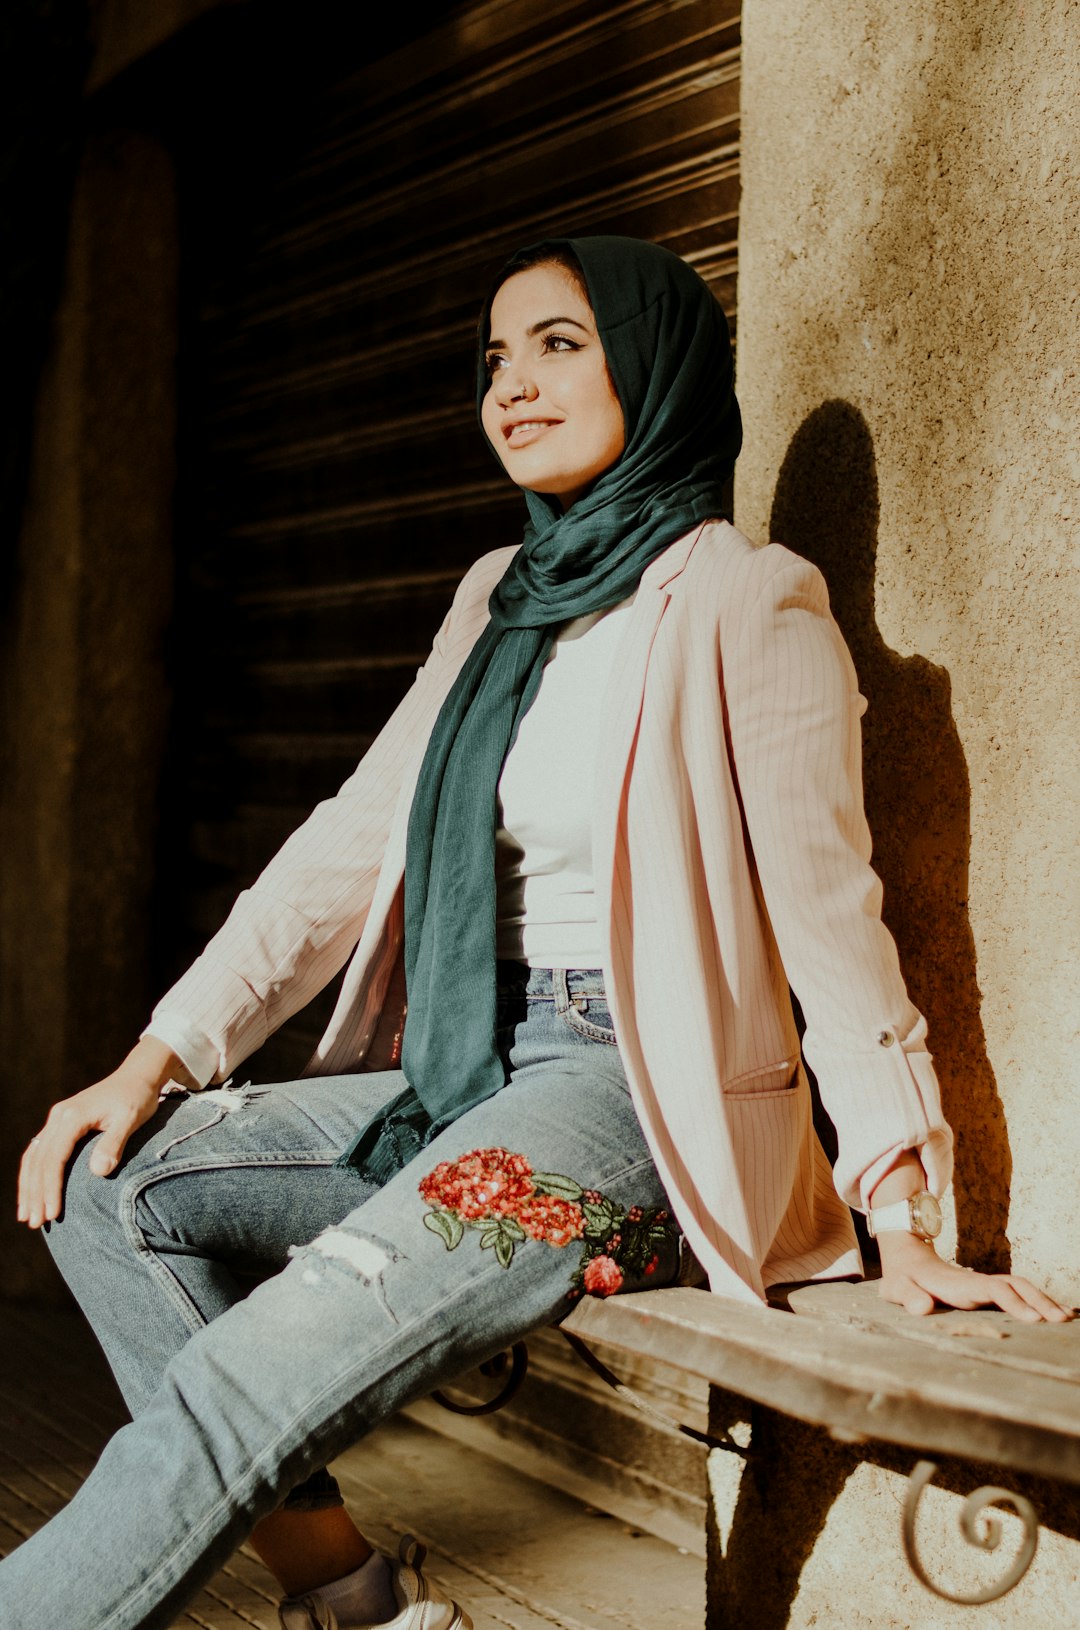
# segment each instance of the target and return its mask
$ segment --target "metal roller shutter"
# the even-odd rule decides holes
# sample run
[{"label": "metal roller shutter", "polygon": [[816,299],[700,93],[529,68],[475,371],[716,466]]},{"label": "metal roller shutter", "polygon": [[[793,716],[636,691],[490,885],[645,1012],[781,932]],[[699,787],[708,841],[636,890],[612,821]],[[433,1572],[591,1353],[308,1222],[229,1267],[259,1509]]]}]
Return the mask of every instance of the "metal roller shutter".
[{"label": "metal roller shutter", "polygon": [[[271,96],[243,97],[243,37],[225,76],[232,113],[184,153],[181,493],[175,746],[170,774],[168,931],[177,966],[202,946],[233,898],[314,802],[338,786],[411,680],[464,568],[482,552],[519,536],[521,504],[478,437],[472,407],[473,338],[478,303],[493,270],[511,249],[545,235],[612,231],[662,241],[697,267],[734,319],[739,179],[739,19],[713,0],[499,0],[455,7],[433,28],[358,71],[338,40],[307,46],[294,81],[279,58]],[[320,1021],[312,1013],[293,1023],[273,1062],[282,1072],[300,1066]]]}]

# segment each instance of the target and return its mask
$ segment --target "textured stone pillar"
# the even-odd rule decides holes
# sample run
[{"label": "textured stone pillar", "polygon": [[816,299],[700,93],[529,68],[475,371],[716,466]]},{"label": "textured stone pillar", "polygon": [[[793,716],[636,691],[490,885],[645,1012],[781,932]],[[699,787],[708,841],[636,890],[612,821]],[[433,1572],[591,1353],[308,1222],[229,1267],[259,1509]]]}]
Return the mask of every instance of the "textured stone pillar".
[{"label": "textured stone pillar", "polygon": [[12,1195],[17,1155],[54,1098],[79,1087],[118,1061],[145,1021],[149,899],[153,876],[158,774],[164,746],[167,698],[162,647],[171,600],[176,244],[171,160],[153,140],[129,131],[90,137],[75,192],[65,288],[39,396],[32,469],[13,594],[3,611],[0,693],[4,770],[0,801],[0,1035],[5,1130],[0,1221],[0,1292],[33,1293],[52,1284],[41,1242],[14,1228]]},{"label": "textured stone pillar", "polygon": [[745,186],[741,232],[739,385],[748,430],[736,488],[740,524],[754,536],[776,535],[821,563],[868,689],[870,815],[907,974],[931,1017],[931,1040],[960,1137],[957,1227],[971,1254],[1006,1253],[1072,1294],[1080,1216],[1075,973],[1080,940],[1076,830],[1080,497],[1080,374],[1075,363],[1080,301],[1080,177],[1071,158],[1080,143],[1077,8],[1065,0],[1036,7],[960,0],[946,11],[933,0],[900,10],[868,0],[825,10],[804,0],[750,0],[745,17]]},{"label": "textured stone pillar", "polygon": [[[870,704],[865,726],[868,805],[886,907],[914,998],[925,1011],[959,1152],[946,1246],[967,1262],[1027,1272],[1067,1301],[1080,1301],[1080,1137],[1076,975],[1078,963],[1078,627],[1080,234],[1080,14],[1071,0],[920,0],[901,8],[870,0],[829,7],[806,0],[745,0],[738,371],[747,435],[736,484],[736,520],[754,538],[776,537],[821,565]],[[905,1483],[894,1462],[840,1450],[792,1423],[775,1423],[772,1437],[794,1460],[763,1492],[717,1462],[718,1524],[712,1551],[712,1628],[741,1621],[930,1629],[975,1622],[998,1628],[1067,1622],[1080,1549],[1074,1501],[1053,1503],[1033,1570],[1015,1594],[978,1613],[937,1602],[912,1580],[900,1558],[898,1521]],[[958,1498],[950,1485],[928,1497],[927,1563],[962,1581],[973,1573],[955,1533]],[[764,1605],[776,1575],[786,1618]],[[795,1581],[776,1553],[798,1557]]]}]

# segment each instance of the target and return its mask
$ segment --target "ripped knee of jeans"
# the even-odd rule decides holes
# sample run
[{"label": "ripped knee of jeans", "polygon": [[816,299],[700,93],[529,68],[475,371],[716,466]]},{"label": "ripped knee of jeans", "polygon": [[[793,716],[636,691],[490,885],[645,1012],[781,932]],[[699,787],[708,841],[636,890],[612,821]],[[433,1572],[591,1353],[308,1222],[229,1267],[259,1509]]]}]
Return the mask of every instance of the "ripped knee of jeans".
[{"label": "ripped knee of jeans", "polygon": [[397,1323],[395,1316],[387,1301],[384,1280],[385,1272],[403,1256],[393,1245],[374,1236],[355,1231],[345,1226],[340,1225],[327,1228],[307,1245],[290,1247],[288,1255],[304,1263],[301,1278],[303,1285],[322,1288],[330,1279],[342,1276],[372,1290],[389,1317]]}]

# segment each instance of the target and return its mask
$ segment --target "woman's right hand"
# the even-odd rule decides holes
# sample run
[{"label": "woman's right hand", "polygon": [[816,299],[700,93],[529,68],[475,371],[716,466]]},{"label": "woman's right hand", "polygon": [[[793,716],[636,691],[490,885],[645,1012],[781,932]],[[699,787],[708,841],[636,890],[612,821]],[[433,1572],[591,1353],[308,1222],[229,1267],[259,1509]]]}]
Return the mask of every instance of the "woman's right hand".
[{"label": "woman's right hand", "polygon": [[101,1134],[89,1159],[90,1172],[107,1178],[119,1164],[128,1138],[156,1112],[162,1088],[171,1080],[188,1087],[199,1086],[178,1057],[162,1042],[151,1036],[142,1038],[116,1071],[87,1088],[53,1105],[44,1125],[25,1150],[19,1170],[17,1219],[35,1229],[60,1215],[65,1169],[80,1139],[95,1131]]}]

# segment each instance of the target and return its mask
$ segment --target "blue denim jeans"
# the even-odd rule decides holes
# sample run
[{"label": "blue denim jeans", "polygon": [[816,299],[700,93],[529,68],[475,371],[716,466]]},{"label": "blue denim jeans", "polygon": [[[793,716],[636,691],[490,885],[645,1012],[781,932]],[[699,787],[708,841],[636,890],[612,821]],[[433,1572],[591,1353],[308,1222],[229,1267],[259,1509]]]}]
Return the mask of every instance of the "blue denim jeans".
[{"label": "blue denim jeans", "polygon": [[360,1127],[403,1088],[400,1072],[317,1079],[171,1098],[131,1144],[119,1172],[106,1181],[87,1174],[85,1147],[70,1171],[63,1218],[49,1228],[49,1245],[106,1351],[135,1418],[113,1438],[71,1504],[0,1565],[0,1623],[8,1630],[126,1630],[167,1625],[260,1519],[293,1490],[315,1505],[337,1498],[320,1468],[406,1402],[429,1392],[567,1311],[576,1296],[671,1282],[677,1270],[678,1239],[628,1092],[599,973],[523,969],[500,966],[500,1039],[510,1071],[506,1088],[456,1121],[381,1189],[335,1161]]}]

